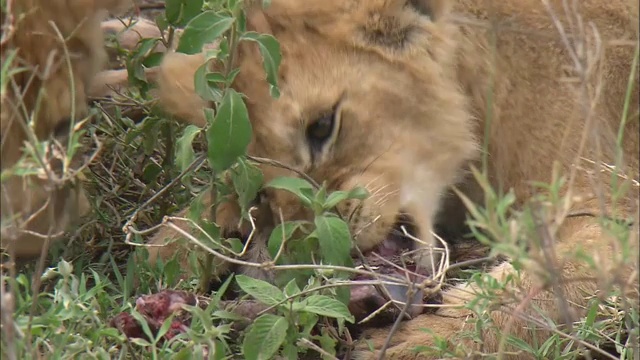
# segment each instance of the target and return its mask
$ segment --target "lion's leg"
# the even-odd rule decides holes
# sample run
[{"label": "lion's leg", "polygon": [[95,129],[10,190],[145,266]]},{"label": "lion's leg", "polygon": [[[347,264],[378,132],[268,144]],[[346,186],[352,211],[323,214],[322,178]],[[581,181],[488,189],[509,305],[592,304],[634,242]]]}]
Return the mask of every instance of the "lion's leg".
[{"label": "lion's leg", "polygon": [[[130,50],[134,49],[140,40],[154,38],[161,38],[163,34],[160,31],[156,24],[151,21],[144,18],[136,18],[129,22],[129,21],[117,19],[112,19],[106,20],[101,23],[101,28],[104,34],[114,35],[120,46],[124,49]],[[155,52],[166,52],[166,47],[159,41],[154,49]]]},{"label": "lion's leg", "polygon": [[[108,35],[113,35],[122,49],[133,51],[141,39],[160,38],[162,35],[156,24],[144,18],[140,18],[130,22],[125,20],[115,19],[111,19],[101,22],[101,29],[105,37]],[[128,73],[126,69],[118,69],[114,70],[105,70],[98,73],[92,80],[88,92],[89,97],[95,99],[115,97],[129,86],[128,79]],[[152,83],[157,82],[158,67],[153,67],[144,70],[148,81]],[[166,47],[159,41],[154,49],[155,52],[166,52]]]},{"label": "lion's leg", "polygon": [[[574,220],[566,223],[557,235],[561,240],[552,247],[548,245],[543,249],[548,255],[531,253],[533,260],[542,255],[555,257],[554,261],[544,260],[540,263],[530,262],[511,285],[493,303],[493,310],[489,315],[492,326],[483,324],[481,337],[483,341],[482,345],[461,337],[463,330],[474,331],[474,324],[466,321],[475,317],[470,311],[459,308],[444,307],[432,315],[424,315],[403,323],[390,341],[386,359],[438,358],[438,354],[420,356],[413,350],[417,347],[434,346],[437,338],[445,339],[451,351],[456,345],[466,347],[465,352],[494,353],[500,351],[514,352],[518,350],[503,344],[503,336],[510,335],[523,340],[532,346],[541,345],[552,333],[545,318],[550,319],[558,326],[566,326],[584,315],[589,297],[611,285],[611,278],[616,280],[616,285],[626,286],[624,293],[633,299],[637,299],[637,272],[632,271],[638,264],[619,265],[621,252],[617,240],[605,234],[594,220]],[[469,304],[481,291],[476,284],[467,284],[447,290],[443,295],[445,306]],[[385,343],[389,328],[367,332],[363,339],[369,339],[375,349],[380,350]],[[487,274],[503,283],[509,275],[517,274],[515,270],[508,262],[496,267]],[[356,353],[358,359],[375,359],[378,355],[367,350],[367,344],[361,343]],[[579,253],[587,254],[594,258],[594,263],[590,265],[585,261],[575,261]],[[632,251],[637,252],[637,239],[632,239]],[[512,359],[522,359],[524,354],[512,355]],[[421,329],[429,329],[432,333],[426,333]]]},{"label": "lion's leg", "polygon": [[[206,61],[202,54],[196,54],[190,55],[168,51],[160,42],[153,51],[166,53],[160,66],[145,69],[145,74],[149,82],[158,85],[158,91],[153,94],[161,105],[162,109],[179,120],[201,126],[206,125],[203,109],[209,105],[197,95],[194,85],[194,76],[199,67]],[[133,50],[141,39],[150,38],[160,38],[162,35],[154,22],[141,18],[130,23],[115,19],[108,20],[101,23],[101,27],[104,33],[115,35],[118,42],[123,49]],[[126,68],[117,70],[107,70],[100,73],[94,78],[89,91],[90,96],[94,98],[103,98],[113,96],[128,86],[128,76]],[[180,34],[178,30],[174,43],[177,43]]]},{"label": "lion's leg", "polygon": [[[360,337],[357,348],[352,354],[353,360],[379,360],[380,351],[386,344],[385,359],[403,360],[416,359],[434,359],[441,358],[438,353],[418,353],[415,348],[434,346],[437,342],[437,338],[448,339],[453,339],[463,331],[473,329],[472,324],[465,325],[467,315],[462,312],[457,317],[442,316],[435,314],[426,314],[409,321],[403,323],[398,331],[391,337],[387,345],[387,340],[389,332],[389,327],[369,330]],[[456,351],[449,341],[448,351]],[[377,349],[372,351],[368,349]]]},{"label": "lion's leg", "polygon": [[[98,73],[92,80],[87,93],[89,98],[93,99],[116,98],[126,89],[129,87],[128,77],[128,73],[126,69],[120,69],[118,70],[105,70]],[[148,82],[153,83],[157,82],[157,75],[159,70],[156,66],[152,68],[145,68],[144,72]]]}]

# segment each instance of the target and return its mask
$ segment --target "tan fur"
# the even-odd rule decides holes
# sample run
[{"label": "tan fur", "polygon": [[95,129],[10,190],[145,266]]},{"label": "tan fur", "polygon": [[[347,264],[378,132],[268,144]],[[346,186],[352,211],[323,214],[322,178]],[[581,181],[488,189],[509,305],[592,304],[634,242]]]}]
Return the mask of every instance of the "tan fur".
[{"label": "tan fur", "polygon": [[[486,111],[484,98],[491,64],[487,34],[472,27],[452,30],[445,26],[428,29],[436,41],[420,45],[420,37],[407,44],[409,51],[367,44],[357,32],[358,20],[381,31],[394,31],[394,23],[368,23],[367,16],[391,13],[398,22],[416,20],[391,5],[373,2],[364,10],[350,3],[326,4],[304,8],[278,1],[266,16],[253,15],[256,26],[274,32],[285,45],[285,97],[274,103],[254,81],[262,76],[254,57],[242,59],[243,75],[235,86],[252,97],[251,106],[257,133],[251,152],[293,164],[340,189],[357,183],[385,187],[385,206],[371,203],[356,220],[362,224],[381,213],[383,220],[358,238],[364,247],[378,243],[400,208],[402,185],[410,190],[435,192],[454,177],[437,178],[435,183],[422,181],[421,175],[445,174],[458,168],[456,145],[467,150],[473,142],[466,125],[443,118],[483,118]],[[498,35],[498,54],[490,148],[492,177],[496,184],[515,189],[521,201],[531,195],[530,180],[549,180],[551,158],[568,167],[574,162],[584,122],[572,87],[558,81],[567,71],[568,57],[542,7],[536,2],[504,3],[492,6],[493,14],[510,20]],[[360,127],[391,136],[409,150],[397,151],[390,145],[391,154],[361,175],[359,166],[385,142],[368,143],[351,128],[341,130],[352,143],[341,151],[350,155],[330,154],[326,163],[309,165],[309,155],[289,150],[302,148],[293,135],[299,117],[306,118],[341,89],[330,89],[341,82],[348,95],[340,110],[358,120],[367,119]],[[604,160],[611,160],[611,144],[620,114],[630,60],[630,50],[609,45],[602,67],[604,86],[594,110]],[[189,71],[200,65],[201,57],[171,54],[161,69],[161,88],[175,90],[161,93],[179,116],[203,125],[202,114],[193,110],[204,105],[194,94]],[[431,343],[432,339],[418,329],[429,328],[438,336],[450,338],[464,328],[462,321],[469,313],[448,309],[405,323],[391,343],[388,355],[393,358],[414,358],[412,347]],[[605,40],[636,38],[637,6],[610,2],[605,5],[585,2],[582,13],[597,26]],[[566,221],[558,233],[557,252],[561,258],[578,244],[615,266],[610,242],[589,218]],[[42,84],[60,99],[44,101],[36,121],[36,134],[42,138],[56,128],[56,123],[70,114],[70,89],[64,85],[66,67],[54,67]],[[88,48],[77,47],[86,62],[74,62],[76,114],[85,114],[83,90],[101,61],[96,31],[74,32],[71,27],[58,24],[63,36],[73,34],[72,39],[83,39]],[[3,167],[16,161],[25,132],[15,126],[18,113],[10,106],[17,96],[10,92],[2,99]],[[42,66],[51,49],[61,47],[49,42],[37,42],[37,46],[27,45],[32,39],[17,35],[8,44],[20,48],[27,64]],[[624,147],[631,174],[637,171],[637,117],[630,120]],[[595,293],[597,283],[582,280],[564,287],[565,297],[574,304],[584,304],[584,293]],[[29,202],[15,196],[23,188],[9,181],[3,191],[21,201],[5,202],[12,209],[44,203],[37,194],[29,194]],[[273,194],[273,207],[285,207],[288,220],[305,214],[289,197]],[[47,23],[32,14],[42,14],[35,10],[16,27],[24,34],[53,35],[48,28],[29,33],[30,27]],[[445,293],[446,304],[464,304],[474,286],[463,286]],[[553,319],[562,318],[551,304],[555,295],[545,291],[534,300]],[[17,255],[31,255],[40,250],[41,239],[20,238]],[[432,210],[423,210],[409,199],[407,211],[428,229]],[[592,192],[591,179],[581,172],[572,191],[580,196]],[[489,14],[488,7],[461,1],[460,9],[483,19]],[[562,266],[565,273],[588,278],[590,271],[583,263],[567,263]],[[62,192],[56,200],[72,207],[56,213],[65,217],[82,194]],[[470,107],[455,88],[441,84],[453,69]],[[377,349],[386,341],[387,329],[367,334]],[[238,221],[231,205],[217,220],[230,226]],[[483,351],[495,351],[498,339],[487,330]],[[541,283],[537,277],[525,276],[521,284],[524,290],[537,288]],[[446,140],[445,146],[430,144],[436,151],[422,144],[433,133]],[[495,324],[501,328],[512,318],[496,311],[492,316]],[[26,91],[25,106],[34,108],[35,84]],[[595,200],[577,205],[578,210],[600,211]],[[491,271],[499,279],[512,270],[507,263]],[[305,36],[299,27],[306,15],[314,32]],[[518,336],[530,339],[518,320],[511,327]],[[420,95],[398,101],[391,90]],[[33,221],[35,232],[50,227],[37,216]],[[343,47],[354,46],[361,54],[346,56]],[[343,18],[355,20],[355,25],[332,26]],[[355,63],[368,65],[365,82]],[[416,86],[402,74],[416,76],[422,82]],[[453,48],[458,50],[455,67],[450,64]],[[58,13],[51,9],[43,13],[54,18]],[[52,231],[64,227],[65,220],[60,220]],[[277,170],[264,168],[270,179]],[[421,58],[423,48],[429,48],[429,56]],[[477,131],[485,127],[482,121],[473,127]],[[274,125],[260,119],[279,119]],[[426,174],[414,170],[423,164]],[[443,73],[434,75],[435,63]],[[364,358],[368,355],[361,350],[357,356]],[[549,334],[537,332],[541,340]],[[69,40],[69,51],[76,49]],[[394,116],[384,115],[391,108]],[[426,121],[440,122],[423,126]],[[629,113],[637,115],[636,106]],[[615,267],[607,274],[614,276]]]},{"label": "tan fur", "polygon": [[[436,64],[436,60],[453,63],[454,45],[446,39],[456,31],[454,26],[444,24],[440,30],[432,22],[399,4],[380,1],[371,4],[371,9],[396,15],[408,22],[417,21],[432,38],[415,36],[416,43],[407,44],[408,50],[398,54],[393,49],[373,48],[377,53],[352,53],[344,44],[345,33],[354,29],[327,26],[320,21],[313,25],[332,32],[320,35],[303,29],[307,26],[298,20],[298,12],[306,13],[307,8],[299,8],[296,4],[274,2],[266,14],[252,13],[248,18],[263,32],[272,32],[270,26],[282,26],[285,30],[273,32],[285,48],[282,75],[289,81],[279,101],[272,102],[266,88],[255,83],[255,79],[264,77],[258,54],[253,47],[244,47],[240,66],[243,73],[234,85],[249,97],[251,118],[278,119],[278,122],[254,120],[254,140],[249,153],[275,158],[329,184],[333,189],[349,189],[356,185],[366,186],[373,195],[358,211],[351,225],[361,249],[367,250],[377,245],[388,232],[399,214],[407,212],[421,225],[418,236],[431,245],[431,222],[437,208],[439,194],[456,179],[459,167],[474,155],[477,148],[467,114],[467,101]],[[167,55],[159,73],[160,92],[167,95],[160,103],[177,116],[200,125],[204,124],[203,116],[190,98],[193,94],[193,82],[189,77],[201,63],[198,55],[172,54]],[[340,137],[346,139],[359,136],[366,125],[371,132],[359,142],[340,141],[337,148],[317,155],[323,159],[314,164],[302,137],[304,127],[336,105],[341,98],[342,126]],[[275,215],[281,208],[287,220],[306,216],[305,211],[289,193],[268,191]],[[344,4],[345,19],[368,16],[369,8]],[[264,166],[265,181],[279,176],[292,174],[279,168]],[[336,3],[331,6],[317,5],[318,18],[334,14]],[[405,88],[414,88],[432,101],[403,96]],[[360,203],[342,203],[342,213],[353,213]],[[356,34],[350,41],[360,42],[360,47],[367,47],[367,39]],[[353,67],[361,63],[368,64],[367,74],[354,71]],[[404,129],[420,128],[413,137],[400,140],[407,135]],[[417,150],[405,147],[407,142],[424,144]],[[398,102],[407,110],[407,117],[397,113]],[[361,110],[359,103],[373,102],[377,105]],[[413,166],[420,159],[429,159],[424,166]],[[438,50],[431,52],[429,42],[438,43]],[[372,25],[371,33],[379,31],[377,23]],[[452,75],[454,68],[443,69]],[[190,97],[180,97],[175,94],[183,94]],[[452,109],[442,113],[441,108]]]},{"label": "tan fur", "polygon": [[[450,12],[450,1],[411,1],[413,8],[398,0],[344,1],[314,1],[274,0],[268,10],[253,9],[248,16],[250,29],[274,34],[282,45],[283,59],[279,79],[281,98],[272,100],[265,83],[259,54],[253,45],[242,45],[237,65],[242,68],[233,87],[246,94],[254,135],[249,154],[281,161],[329,185],[332,190],[345,190],[357,185],[366,186],[373,195],[356,213],[351,224],[358,245],[365,251],[381,243],[399,214],[406,211],[418,225],[420,238],[430,244],[430,232],[441,196],[451,184],[462,182],[470,198],[482,198],[464,170],[466,165],[479,163],[485,127],[490,125],[488,146],[489,174],[495,188],[513,189],[520,206],[536,193],[532,181],[550,182],[554,161],[566,175],[576,168],[571,194],[584,200],[570,205],[568,211],[611,212],[611,195],[607,192],[609,176],[580,157],[613,164],[615,138],[620,124],[634,48],[623,42],[637,43],[638,7],[627,0],[579,1],[579,14],[599,31],[605,55],[587,61],[595,67],[578,72],[542,0],[459,0]],[[633,299],[637,297],[637,263],[616,266],[619,249],[592,216],[566,218],[553,234],[556,270],[530,261],[513,291],[520,300],[532,294],[533,300],[517,310],[537,318],[535,307],[555,321],[562,322],[568,314],[560,311],[558,297],[564,297],[572,319],[582,316],[586,298],[617,276],[627,277]],[[454,340],[474,314],[461,308],[475,296],[476,285],[466,284],[444,292],[445,308],[403,323],[389,343],[387,359],[417,359],[413,347],[434,345],[433,335]],[[193,91],[193,75],[203,56],[168,53],[159,71],[160,96],[166,101],[166,110],[183,120],[203,126],[202,102]],[[330,146],[312,155],[304,134],[308,125],[337,105],[342,127]],[[623,144],[625,173],[632,177],[638,174],[638,98],[636,78]],[[549,331],[525,331],[527,324],[514,315],[513,305],[504,305],[489,314],[495,326],[531,343],[549,338]],[[293,196],[275,190],[267,193],[274,214],[281,210],[286,220],[309,216]],[[484,344],[464,343],[470,351],[497,352],[500,337],[489,328],[483,330]],[[225,229],[234,229],[239,219],[237,205],[220,206],[216,219]],[[617,208],[616,216],[632,216],[637,208],[637,184]],[[378,350],[384,346],[389,328],[367,332],[364,337]],[[588,264],[576,261],[572,254],[578,249],[597,257],[600,271],[594,271]],[[489,274],[501,280],[515,271],[508,262],[493,269]],[[561,295],[543,276],[553,269],[561,275]],[[292,172],[263,165],[266,181]],[[152,259],[175,255],[176,245],[151,251]],[[560,0],[550,2],[564,27],[569,27]],[[355,353],[357,359],[378,358],[363,343]],[[539,247],[531,239],[531,258],[540,258],[550,245]],[[586,73],[587,100],[574,78]],[[176,234],[166,230],[150,241],[157,244]],[[357,207],[354,203],[341,204],[341,213],[350,214]],[[495,54],[492,47],[491,21],[497,25]],[[630,238],[630,249],[638,251],[637,237]],[[415,9],[430,10],[429,16],[419,14]],[[487,106],[491,90],[491,112]]]},{"label": "tan fur", "polygon": [[[3,28],[2,60],[4,64],[10,50],[19,50],[12,67],[26,69],[7,79],[7,88],[3,90],[1,102],[2,170],[7,170],[21,158],[23,148],[29,140],[26,129],[31,120],[33,131],[38,140],[44,140],[69,123],[69,119],[74,115],[76,123],[88,116],[87,89],[96,73],[102,69],[106,59],[106,55],[100,23],[108,12],[120,14],[132,6],[131,0],[58,1],[42,0],[21,0],[9,2],[12,7],[9,15],[3,16],[2,23],[8,27]],[[14,176],[2,182],[2,247],[22,259],[39,255],[48,234],[57,235],[80,215],[88,211],[88,203],[82,190],[76,183],[65,181],[52,182],[45,179],[44,173],[40,176],[21,177]],[[60,167],[60,160],[45,158],[51,171],[56,172]],[[72,69],[70,74],[67,58]]]}]

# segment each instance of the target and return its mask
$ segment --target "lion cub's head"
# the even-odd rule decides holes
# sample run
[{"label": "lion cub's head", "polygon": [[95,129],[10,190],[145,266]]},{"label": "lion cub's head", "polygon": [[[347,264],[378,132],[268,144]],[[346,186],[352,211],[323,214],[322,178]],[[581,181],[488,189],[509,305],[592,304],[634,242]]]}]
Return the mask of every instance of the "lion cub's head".
[{"label": "lion cub's head", "polygon": [[[107,11],[123,11],[131,6],[131,0],[72,1],[22,0],[12,2],[7,12],[2,12],[2,67],[7,73],[2,80],[1,108],[2,164],[2,249],[10,248],[19,257],[30,257],[39,254],[47,236],[57,237],[69,223],[88,210],[88,203],[79,185],[62,177],[70,123],[79,124],[88,114],[86,92],[94,75],[100,70],[106,58],[100,23]],[[15,173],[11,167],[20,161],[30,161],[36,174]],[[52,138],[51,146],[34,150],[37,143]],[[25,150],[38,154],[24,158]]]},{"label": "lion cub's head", "polygon": [[[367,1],[274,1],[268,9],[248,10],[248,22],[258,31],[272,34],[280,41],[283,58],[279,76],[280,98],[272,98],[265,83],[260,56],[254,45],[245,45],[240,56],[240,72],[233,87],[246,94],[255,137],[250,147],[250,154],[274,159],[306,173],[319,182],[326,182],[331,190],[348,190],[357,185],[366,187],[372,196],[362,203],[342,203],[340,211],[351,220],[352,230],[361,249],[368,250],[397,235],[401,224],[409,224],[406,229],[428,244],[433,244],[432,222],[445,188],[454,182],[462,164],[473,157],[476,147],[468,106],[455,77],[455,27],[447,21],[446,1],[371,0]],[[268,193],[273,209],[281,208],[286,218],[294,218],[305,212],[293,196],[280,190]],[[167,55],[162,83],[170,85],[180,81],[169,77],[185,76],[184,63]],[[264,166],[265,180],[295,174],[279,168]],[[179,91],[172,91],[169,109],[183,116],[189,110],[181,108],[176,98]],[[203,117],[197,108],[190,118],[196,123]]]}]

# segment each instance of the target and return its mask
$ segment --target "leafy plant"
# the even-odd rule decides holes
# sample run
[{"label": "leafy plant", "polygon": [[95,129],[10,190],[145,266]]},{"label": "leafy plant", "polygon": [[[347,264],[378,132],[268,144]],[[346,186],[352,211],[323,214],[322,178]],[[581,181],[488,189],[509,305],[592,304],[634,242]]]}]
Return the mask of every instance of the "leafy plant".
[{"label": "leafy plant", "polygon": [[[198,69],[194,79],[195,89],[202,98],[213,102],[212,108],[203,110],[207,123],[202,130],[192,125],[185,127],[177,141],[175,158],[180,171],[186,172],[197,159],[193,148],[195,140],[205,139],[208,164],[213,171],[208,179],[216,199],[223,199],[231,193],[235,193],[245,218],[249,216],[250,204],[263,186],[263,176],[256,164],[246,153],[251,137],[252,128],[243,96],[231,87],[239,71],[231,66],[240,42],[254,42],[259,48],[272,96],[279,97],[277,74],[281,58],[278,41],[270,35],[246,31],[241,1],[231,1],[205,4],[201,12],[196,12],[193,4],[177,1],[167,2],[165,16],[158,23],[185,27],[177,46],[177,51],[189,54],[200,53],[205,45],[218,41],[219,45],[215,50],[207,52],[207,62]],[[354,321],[346,307],[349,296],[347,287],[334,289],[321,286],[332,278],[345,279],[350,275],[345,271],[321,272],[306,268],[279,273],[276,282],[285,288],[286,294],[273,285],[239,275],[235,277],[241,289],[266,305],[275,307],[276,314],[264,314],[257,318],[243,340],[243,352],[247,358],[267,358],[279,351],[295,358],[301,348],[295,344],[301,339],[314,340],[327,344],[334,342],[329,333],[310,335],[321,317],[335,318],[342,328],[343,321]],[[350,199],[362,199],[368,195],[362,188],[328,193],[325,187],[316,188],[306,180],[298,178],[278,178],[264,186],[292,192],[316,214],[313,222],[285,222],[278,225],[269,238],[268,246],[272,251],[275,266],[289,264],[322,264],[350,267],[351,237],[347,223],[331,211],[339,202]],[[214,213],[219,201],[210,209],[200,206],[201,196],[192,205],[189,218],[207,231],[201,244],[232,257],[240,257],[243,247],[238,239],[224,239],[213,215],[209,220],[203,219],[203,211]],[[208,274],[211,258],[200,261],[203,274]],[[184,176],[183,183],[189,183],[188,176]],[[273,294],[270,300],[263,294]]]}]

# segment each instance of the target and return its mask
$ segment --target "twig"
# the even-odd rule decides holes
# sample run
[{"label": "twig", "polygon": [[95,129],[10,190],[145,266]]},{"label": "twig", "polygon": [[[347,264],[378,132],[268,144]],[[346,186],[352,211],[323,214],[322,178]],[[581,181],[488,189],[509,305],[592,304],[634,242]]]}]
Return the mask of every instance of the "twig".
[{"label": "twig", "polygon": [[[233,264],[252,267],[268,267],[273,270],[283,271],[298,270],[328,270],[349,272],[361,275],[372,275],[370,272],[343,266],[332,265],[310,264],[280,265],[273,265],[269,262],[261,264],[242,260],[230,257],[208,247],[188,232],[171,222],[171,220],[176,219],[190,221],[192,220],[165,216],[163,223],[165,226],[169,226],[170,228],[213,255],[218,257],[223,260]],[[382,274],[376,274],[380,277],[396,283],[398,279],[395,277]],[[145,244],[143,246],[149,246],[151,245]]]},{"label": "twig", "polygon": [[297,341],[298,346],[306,347],[314,350],[323,355],[323,358],[327,358],[331,359],[338,360],[338,358],[330,354],[326,351],[312,342],[305,338],[302,338]]},{"label": "twig", "polygon": [[291,171],[295,173],[310,183],[314,188],[319,189],[321,186],[313,179],[305,173],[292,167],[278,161],[271,159],[253,156],[247,156],[248,159],[258,163],[269,165],[282,168]]},{"label": "twig", "polygon": [[415,288],[413,283],[408,286],[407,295],[408,301],[406,301],[399,315],[394,322],[381,349],[380,348],[379,354],[377,360],[384,360],[386,351],[390,344],[391,340],[393,336],[397,330],[412,301],[409,299],[413,299],[415,292]]},{"label": "twig", "polygon": [[198,167],[206,158],[206,154],[201,154],[183,171],[176,177],[167,185],[146,201],[130,216],[128,221],[125,224],[122,229],[125,234],[126,234],[125,243],[130,244],[135,244],[130,241],[131,237],[136,231],[132,225],[140,211],[148,206],[156,200],[169,189],[179,182],[183,177],[191,171]]},{"label": "twig", "polygon": [[[16,28],[14,24],[13,4],[13,0],[6,0],[6,15],[5,22],[2,26],[0,41],[0,47],[6,45],[16,31]],[[4,53],[4,48],[2,52]]]}]

